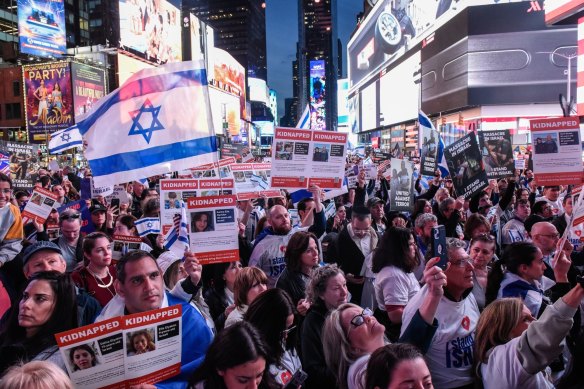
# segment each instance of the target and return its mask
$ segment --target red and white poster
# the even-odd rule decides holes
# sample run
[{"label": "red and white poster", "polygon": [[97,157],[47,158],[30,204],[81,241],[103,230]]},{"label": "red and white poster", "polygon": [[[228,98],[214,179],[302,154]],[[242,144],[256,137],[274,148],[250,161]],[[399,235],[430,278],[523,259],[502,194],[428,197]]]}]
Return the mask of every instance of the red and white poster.
[{"label": "red and white poster", "polygon": [[57,200],[57,196],[51,192],[42,188],[35,188],[22,213],[22,217],[25,222],[31,221],[36,218],[37,222],[41,224],[45,222],[53,208],[56,209],[62,205]]},{"label": "red and white poster", "polygon": [[247,200],[263,196],[268,197],[281,197],[281,192],[277,189],[271,189],[270,186],[271,164],[267,163],[256,164],[248,163],[239,163],[237,164],[232,164],[231,169],[233,176],[238,200]]}]

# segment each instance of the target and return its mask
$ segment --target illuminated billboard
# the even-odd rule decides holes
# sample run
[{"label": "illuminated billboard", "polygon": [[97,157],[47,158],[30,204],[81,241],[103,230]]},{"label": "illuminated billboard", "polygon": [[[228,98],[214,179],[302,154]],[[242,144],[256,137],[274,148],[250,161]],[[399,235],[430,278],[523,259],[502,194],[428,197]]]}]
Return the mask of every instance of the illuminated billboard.
[{"label": "illuminated billboard", "polygon": [[344,126],[348,126],[349,122],[348,94],[348,79],[342,79],[337,81],[337,100],[338,104],[337,113],[338,116],[337,123],[339,127]]},{"label": "illuminated billboard", "polygon": [[122,54],[118,52],[117,59],[118,82],[120,86],[129,78],[135,73],[143,69],[156,67],[150,64]]},{"label": "illuminated billboard", "polygon": [[209,96],[215,133],[233,136],[238,136],[240,132],[241,127],[240,104],[238,96],[226,92],[215,88],[209,88]]},{"label": "illuminated billboard", "polygon": [[208,47],[209,52],[208,59],[208,77],[210,87],[222,90],[224,92],[238,97],[240,104],[240,117],[247,119],[246,100],[245,68],[226,51],[215,47]]},{"label": "illuminated billboard", "polygon": [[325,107],[326,103],[326,83],[325,60],[318,60],[316,61],[310,61],[309,69],[310,81],[310,96],[309,100],[310,108],[310,129],[315,130],[326,130],[326,111]]},{"label": "illuminated billboard", "polygon": [[[421,56],[419,50],[407,59],[395,67],[380,78],[380,104],[379,121],[378,126],[385,126],[410,120],[418,117],[420,94],[420,84],[419,80]],[[399,84],[399,93],[396,93],[396,88]]]},{"label": "illuminated billboard", "polygon": [[250,77],[248,78],[249,94],[249,101],[258,101],[268,105],[269,95],[269,90],[267,86],[266,81],[256,78]]},{"label": "illuminated billboard", "polygon": [[119,4],[120,26],[120,46],[124,49],[132,52],[150,61],[160,64],[171,62],[182,61],[180,0],[121,0]]},{"label": "illuminated billboard", "polygon": [[104,96],[106,92],[105,73],[103,69],[98,68],[84,64],[73,62],[71,68],[73,87],[73,95],[74,115],[76,120],[82,115],[89,111],[95,102]]},{"label": "illuminated billboard", "polygon": [[201,35],[201,23],[199,19],[194,15],[190,13],[190,33],[191,53],[191,57],[193,60],[198,59],[203,59],[203,51],[201,41],[202,36]]},{"label": "illuminated billboard", "polygon": [[23,53],[45,57],[56,57],[60,56],[66,52],[66,34],[65,21],[64,0],[17,0],[20,51]]},{"label": "illuminated billboard", "polygon": [[69,62],[52,62],[43,64],[23,66],[23,76],[24,80],[26,125],[29,132],[29,139],[33,141],[42,141],[46,139],[45,134],[50,134],[56,131],[73,125],[73,108],[70,66]]}]

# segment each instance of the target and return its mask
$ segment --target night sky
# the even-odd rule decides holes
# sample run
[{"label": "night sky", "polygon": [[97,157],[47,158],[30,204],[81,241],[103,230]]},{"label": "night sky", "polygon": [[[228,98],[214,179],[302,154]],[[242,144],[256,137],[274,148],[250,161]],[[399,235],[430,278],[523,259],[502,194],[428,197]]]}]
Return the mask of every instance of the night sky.
[{"label": "night sky", "polygon": [[[293,97],[292,84],[292,62],[295,58],[296,52],[296,43],[298,39],[298,0],[266,0],[266,23],[267,45],[268,79],[269,88],[276,90],[278,97],[278,121],[284,113],[284,98]],[[337,18],[338,24],[338,36],[343,45],[343,76],[346,77],[346,45],[352,32],[356,25],[356,15],[363,9],[363,0],[337,0],[338,14]]]}]

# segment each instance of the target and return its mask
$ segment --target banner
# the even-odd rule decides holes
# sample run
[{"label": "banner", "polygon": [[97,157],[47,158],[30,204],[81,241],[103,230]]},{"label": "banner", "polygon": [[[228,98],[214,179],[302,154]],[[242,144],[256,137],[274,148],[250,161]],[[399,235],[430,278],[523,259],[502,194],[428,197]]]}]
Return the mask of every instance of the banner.
[{"label": "banner", "polygon": [[77,388],[95,389],[100,388],[114,389],[131,387],[132,385],[151,384],[163,381],[180,373],[182,338],[182,306],[177,305],[169,307],[115,318],[56,334],[55,337],[70,378]]},{"label": "banner", "polygon": [[430,176],[434,176],[437,166],[437,154],[439,142],[439,133],[432,129],[421,125],[420,129],[422,133],[421,136],[422,141],[421,154],[421,160],[420,169],[422,175]]},{"label": "banner", "polygon": [[20,52],[23,54],[29,54],[47,58],[60,56],[66,52],[66,30],[65,19],[64,0],[17,0],[16,5],[18,9],[18,34],[20,46]]},{"label": "banner", "polygon": [[14,142],[10,142],[0,141],[0,154],[8,158],[9,172],[14,188],[21,189],[32,190],[35,181],[38,177],[39,159],[39,145]]},{"label": "banner", "polygon": [[409,212],[413,211],[414,195],[413,188],[414,190],[413,167],[413,163],[402,159],[391,158],[391,165],[390,196],[390,209],[393,211],[402,211]]},{"label": "banner", "polygon": [[45,222],[53,208],[58,209],[61,205],[57,200],[57,195],[56,195],[49,191],[41,188],[36,188],[33,192],[22,213],[23,221],[27,222],[35,219],[41,224]]},{"label": "banner", "polygon": [[29,139],[36,142],[46,140],[46,135],[73,125],[73,108],[70,67],[68,62],[53,62],[43,64],[23,66],[26,126],[29,132]]},{"label": "banner", "polygon": [[533,168],[537,185],[551,186],[582,183],[583,178],[582,159],[582,149],[580,137],[579,117],[564,117],[559,118],[532,120],[530,125],[533,155]]},{"label": "banner", "polygon": [[314,130],[325,131],[326,129],[326,64],[324,60],[317,60],[315,61],[310,61],[310,101],[310,128]]},{"label": "banner", "polygon": [[478,131],[479,139],[483,163],[487,174],[488,179],[496,179],[514,176],[515,163],[513,157],[513,150],[510,130],[499,130],[495,131]]},{"label": "banner", "polygon": [[238,227],[238,221],[236,217],[236,196],[218,196],[195,198],[188,198],[187,203],[187,214],[191,251],[195,253],[200,263],[205,264],[223,262],[230,262],[239,260]]},{"label": "banner", "polygon": [[271,169],[271,164],[231,164],[231,170],[234,177],[235,189],[238,200],[247,200],[260,197],[260,196],[271,197],[279,197],[282,195],[280,191],[276,189],[271,189],[269,185]]},{"label": "banner", "polygon": [[74,116],[76,121],[82,115],[90,111],[95,102],[105,96],[106,88],[105,74],[104,70],[84,64],[72,62],[71,66],[73,89]]},{"label": "banner", "polygon": [[347,134],[327,131],[316,131],[286,128],[276,128],[272,150],[272,167],[271,188],[287,188],[296,189],[307,188],[314,183],[324,189],[337,189],[342,186],[345,169],[345,163],[347,151]]},{"label": "banner", "polygon": [[467,200],[474,194],[488,185],[488,179],[482,163],[482,157],[474,133],[470,133],[455,142],[444,148],[444,152],[451,178],[458,196],[464,196]]},{"label": "banner", "polygon": [[237,163],[245,163],[253,161],[254,157],[248,146],[244,144],[239,143],[235,144],[224,143],[220,150],[220,158],[225,159],[223,158],[234,157]]}]

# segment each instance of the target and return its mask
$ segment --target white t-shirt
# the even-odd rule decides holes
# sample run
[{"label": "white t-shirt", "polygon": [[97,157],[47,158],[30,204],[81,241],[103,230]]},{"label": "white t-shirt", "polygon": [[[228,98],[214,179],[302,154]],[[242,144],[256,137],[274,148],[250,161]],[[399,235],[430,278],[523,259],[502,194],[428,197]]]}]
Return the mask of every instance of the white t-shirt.
[{"label": "white t-shirt", "polygon": [[[472,369],[473,359],[474,334],[480,314],[474,295],[470,294],[460,302],[454,302],[443,296],[440,302],[435,316],[438,321],[438,328],[432,340],[431,346],[425,356],[432,376],[433,384],[436,389],[445,389],[461,387],[470,384],[474,381]],[[402,334],[408,326],[414,315],[421,305],[429,289],[425,285],[409,302],[403,313]]]},{"label": "white t-shirt", "polygon": [[377,303],[380,310],[385,311],[385,305],[397,305],[406,306],[410,299],[413,298],[420,289],[420,285],[413,272],[407,273],[400,269],[394,266],[386,266],[380,270],[376,277],[375,292]]},{"label": "white t-shirt", "polygon": [[347,381],[348,389],[364,389],[365,385],[367,365],[370,358],[370,353],[359,358],[354,362],[350,366],[348,370],[347,377]]}]

